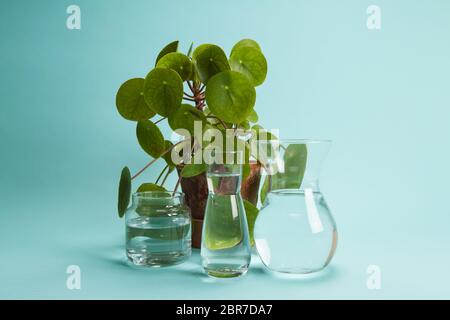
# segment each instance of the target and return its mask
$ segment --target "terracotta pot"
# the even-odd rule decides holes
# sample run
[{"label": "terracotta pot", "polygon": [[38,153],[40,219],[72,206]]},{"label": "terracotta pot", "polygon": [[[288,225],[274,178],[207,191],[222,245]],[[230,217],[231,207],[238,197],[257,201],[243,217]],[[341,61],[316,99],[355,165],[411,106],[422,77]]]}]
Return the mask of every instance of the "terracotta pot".
[{"label": "terracotta pot", "polygon": [[[208,194],[208,189],[206,175],[204,172],[203,174],[189,178],[182,178],[180,182],[181,188],[185,196],[186,202],[191,211],[192,221],[192,248],[201,248],[201,236],[204,216]],[[241,194],[243,198],[255,205],[257,204],[259,188],[261,177],[261,165],[255,162],[250,164],[250,174],[241,184]],[[182,167],[177,167],[178,174],[181,174]]]},{"label": "terracotta pot", "polygon": [[258,196],[261,178],[261,164],[256,162],[250,162],[250,173],[246,179],[242,181],[241,186],[241,194],[243,198],[251,203],[256,206],[258,201]]}]

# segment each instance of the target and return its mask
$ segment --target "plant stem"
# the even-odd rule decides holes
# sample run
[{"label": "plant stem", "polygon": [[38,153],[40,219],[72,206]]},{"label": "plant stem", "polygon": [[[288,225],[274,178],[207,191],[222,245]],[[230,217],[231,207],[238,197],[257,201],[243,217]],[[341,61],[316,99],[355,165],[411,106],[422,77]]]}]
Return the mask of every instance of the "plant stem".
[{"label": "plant stem", "polygon": [[[182,177],[181,172],[179,173],[179,177],[175,186],[172,196],[176,193],[181,181]],[[191,141],[192,145],[191,149],[191,153],[190,155],[192,160],[192,153],[194,152],[195,144],[195,140],[193,137]]]},{"label": "plant stem", "polygon": [[189,94],[185,92],[184,91],[184,95],[188,96],[186,97],[194,98],[194,95]]},{"label": "plant stem", "polygon": [[180,173],[179,177],[175,186],[174,190],[172,194],[173,197],[177,191],[178,188],[180,184],[182,178],[181,173]]},{"label": "plant stem", "polygon": [[160,158],[155,158],[146,165],[139,171],[134,175],[131,178],[131,180],[135,179],[138,176],[143,172],[155,162]]},{"label": "plant stem", "polygon": [[163,187],[167,179],[171,172],[170,169],[166,174],[161,184],[162,188]]},{"label": "plant stem", "polygon": [[183,142],[185,142],[185,140],[183,140],[173,145],[164,151],[159,157],[155,158],[146,165],[134,175],[131,178],[131,180],[135,179],[138,176],[154,163],[160,158],[165,155],[165,154],[169,152],[176,146],[182,143]]},{"label": "plant stem", "polygon": [[190,82],[191,81],[187,81],[187,83],[192,93],[193,94],[184,93],[185,96],[182,98],[189,101],[195,102],[195,106],[198,110],[202,110],[205,105],[205,97],[203,89],[205,88],[205,85],[194,81]]},{"label": "plant stem", "polygon": [[166,169],[170,166],[166,165],[159,175],[156,181],[155,180],[155,184],[158,184],[159,181],[162,176],[166,170]]},{"label": "plant stem", "polygon": [[167,118],[165,117],[164,117],[160,119],[155,122],[155,124],[157,124]]},{"label": "plant stem", "polygon": [[187,81],[189,87],[192,92],[192,94],[193,92],[195,96],[195,91],[196,91],[193,86],[190,82],[191,81]]},{"label": "plant stem", "polygon": [[203,111],[203,107],[206,105],[202,102],[204,101],[197,102],[196,100],[196,108],[201,111]]}]

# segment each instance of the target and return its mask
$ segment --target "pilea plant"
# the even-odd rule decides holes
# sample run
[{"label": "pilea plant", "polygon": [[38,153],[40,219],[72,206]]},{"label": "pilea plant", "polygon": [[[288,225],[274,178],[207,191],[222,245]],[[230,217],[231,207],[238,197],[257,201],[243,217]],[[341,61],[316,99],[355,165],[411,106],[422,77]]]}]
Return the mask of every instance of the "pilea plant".
[{"label": "pilea plant", "polygon": [[[256,94],[255,88],[264,82],[267,72],[267,63],[259,45],[254,40],[244,39],[235,44],[228,57],[219,46],[212,44],[202,44],[194,49],[192,43],[186,55],[178,51],[178,41],[171,42],[161,50],[156,59],[155,66],[144,78],[133,78],[123,83],[118,90],[116,97],[117,110],[123,118],[136,122],[136,134],[139,145],[152,159],[146,166],[132,175],[127,167],[122,170],[119,187],[119,196],[118,207],[119,217],[123,216],[128,206],[132,189],[131,182],[159,159],[165,162],[165,167],[153,182],[144,183],[137,188],[137,192],[165,190],[164,183],[171,173],[176,172],[179,176],[174,190],[178,189],[180,185],[186,196],[187,204],[191,209],[193,220],[193,245],[198,246],[202,227],[194,222],[202,221],[208,192],[205,174],[206,165],[186,162],[205,147],[204,141],[192,141],[195,134],[194,122],[200,123],[203,131],[213,128],[222,131],[225,137],[229,137],[231,128],[235,139],[241,129],[254,129],[257,133],[264,129],[257,124],[258,116],[255,110]],[[251,232],[258,211],[256,207],[260,182],[260,163],[250,160],[250,150],[246,155],[241,191]],[[165,138],[158,126],[165,120],[173,131],[183,129],[191,135],[174,144]],[[181,145],[189,140],[193,146],[188,155],[184,154],[181,161],[175,162],[171,156],[173,150],[180,154]]]}]

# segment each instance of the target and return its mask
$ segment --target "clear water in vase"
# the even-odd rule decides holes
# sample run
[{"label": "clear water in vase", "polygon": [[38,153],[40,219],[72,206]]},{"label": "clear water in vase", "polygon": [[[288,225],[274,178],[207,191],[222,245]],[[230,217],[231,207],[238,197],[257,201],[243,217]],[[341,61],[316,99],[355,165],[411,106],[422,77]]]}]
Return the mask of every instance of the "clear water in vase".
[{"label": "clear water in vase", "polygon": [[125,216],[126,220],[126,254],[129,261],[136,266],[161,267],[180,263],[186,260],[191,254],[191,219],[189,210],[184,201],[184,195],[181,193],[174,193],[157,191],[134,193],[132,206],[127,211]]},{"label": "clear water in vase", "polygon": [[270,269],[281,272],[306,274],[318,271],[327,266],[334,254],[337,243],[337,232],[335,222],[321,193],[309,191],[278,190],[269,193],[266,207],[260,212],[255,233],[255,241],[258,252],[264,264]]},{"label": "clear water in vase", "polygon": [[146,265],[163,266],[177,263],[182,261],[191,254],[191,249],[190,220],[185,217],[172,218],[164,217],[153,218],[143,217],[138,217],[128,221],[126,227],[126,250],[128,258],[136,265]]},{"label": "clear water in vase", "polygon": [[330,147],[330,141],[324,140],[281,140],[279,141],[261,141],[260,145],[266,158],[261,157],[265,163],[266,176],[264,182],[262,197],[263,205],[255,222],[254,235],[256,247],[260,257],[265,266],[271,270],[285,273],[306,274],[320,271],[329,264],[335,253],[338,238],[336,224],[319,186],[319,174],[322,163]]},{"label": "clear water in vase", "polygon": [[240,276],[247,272],[251,259],[251,254],[249,236],[244,206],[240,193],[241,171],[241,165],[222,165],[220,166],[211,166],[207,174],[209,194],[205,212],[205,218],[203,228],[201,253],[203,268],[208,275],[215,277],[226,278]]}]

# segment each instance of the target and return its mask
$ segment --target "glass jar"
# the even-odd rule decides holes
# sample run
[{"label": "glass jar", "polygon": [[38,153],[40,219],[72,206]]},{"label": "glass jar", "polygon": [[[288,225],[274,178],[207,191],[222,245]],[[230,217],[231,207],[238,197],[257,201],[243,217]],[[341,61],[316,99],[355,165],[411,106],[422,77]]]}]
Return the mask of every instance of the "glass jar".
[{"label": "glass jar", "polygon": [[127,210],[125,215],[126,227],[126,254],[130,262],[137,266],[161,267],[180,263],[186,260],[191,254],[191,219],[189,210],[185,203],[183,193],[177,192],[152,191],[132,194],[132,206]]},{"label": "glass jar", "polygon": [[258,253],[266,267],[274,271],[289,273],[305,274],[321,270],[327,266],[333,257],[337,243],[337,231],[335,222],[323,195],[320,190],[318,178],[321,164],[329,149],[331,142],[324,140],[279,140],[275,141],[260,141],[258,146],[261,158],[264,164],[266,176],[262,189],[262,198],[263,206],[256,220],[254,232],[255,243]]},{"label": "glass jar", "polygon": [[205,213],[203,227],[201,253],[203,268],[207,274],[214,277],[227,278],[241,276],[247,272],[251,259],[251,250],[249,238],[249,234],[243,201],[240,192],[242,169],[241,154],[236,152],[223,152],[215,156],[218,161],[209,165],[207,173],[208,191],[209,191]]}]

